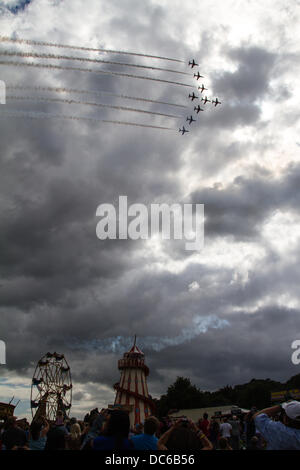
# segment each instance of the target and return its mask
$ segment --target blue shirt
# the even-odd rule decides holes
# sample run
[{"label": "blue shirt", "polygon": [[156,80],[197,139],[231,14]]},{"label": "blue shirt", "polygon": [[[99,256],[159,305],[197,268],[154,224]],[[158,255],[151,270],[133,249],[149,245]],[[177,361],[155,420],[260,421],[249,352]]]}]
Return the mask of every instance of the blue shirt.
[{"label": "blue shirt", "polygon": [[133,437],[131,439],[133,443],[136,450],[157,450],[157,446],[158,438],[153,435],[145,434],[141,434]]},{"label": "blue shirt", "polygon": [[[93,440],[93,449],[96,450],[114,450],[115,448],[115,439],[114,437],[106,436],[99,436]],[[124,439],[123,442],[122,449],[124,450],[128,449],[132,449],[132,445],[128,439]]]},{"label": "blue shirt", "polygon": [[255,424],[258,430],[262,435],[267,442],[267,450],[300,450],[300,430],[296,429],[286,426],[279,421],[274,421],[267,416],[265,413],[258,415],[255,419]]},{"label": "blue shirt", "polygon": [[46,436],[41,437],[40,435],[39,439],[35,440],[34,441],[31,437],[29,441],[29,446],[30,450],[44,450],[46,444],[47,438]]}]

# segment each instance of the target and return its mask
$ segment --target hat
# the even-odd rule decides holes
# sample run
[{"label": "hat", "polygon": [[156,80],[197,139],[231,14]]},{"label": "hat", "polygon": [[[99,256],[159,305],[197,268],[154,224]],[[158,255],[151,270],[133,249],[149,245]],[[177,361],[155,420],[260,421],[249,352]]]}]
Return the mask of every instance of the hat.
[{"label": "hat", "polygon": [[300,421],[300,402],[296,401],[291,401],[289,402],[284,403],[281,405],[285,412],[286,414],[290,419]]}]

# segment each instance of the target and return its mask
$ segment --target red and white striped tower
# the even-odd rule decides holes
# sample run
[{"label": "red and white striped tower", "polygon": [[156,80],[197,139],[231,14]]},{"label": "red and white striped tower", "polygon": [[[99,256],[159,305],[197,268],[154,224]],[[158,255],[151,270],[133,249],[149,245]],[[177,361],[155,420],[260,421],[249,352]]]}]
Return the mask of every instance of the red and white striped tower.
[{"label": "red and white striped tower", "polygon": [[143,421],[149,416],[154,413],[155,405],[150,395],[149,396],[146,378],[149,373],[149,369],[144,362],[144,354],[136,345],[136,335],[132,347],[129,351],[124,353],[123,358],[118,361],[118,367],[121,372],[120,382],[116,383],[114,386],[116,393],[114,406],[119,406],[129,411],[130,421],[131,426],[135,426]]}]

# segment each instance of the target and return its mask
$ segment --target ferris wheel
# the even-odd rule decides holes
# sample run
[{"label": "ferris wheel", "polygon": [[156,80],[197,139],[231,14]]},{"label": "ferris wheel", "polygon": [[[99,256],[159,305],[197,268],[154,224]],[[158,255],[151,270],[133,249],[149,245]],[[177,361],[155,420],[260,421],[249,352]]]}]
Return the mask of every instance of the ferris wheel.
[{"label": "ferris wheel", "polygon": [[53,353],[46,353],[38,362],[32,379],[31,394],[31,407],[32,417],[44,416],[48,421],[55,422],[58,411],[62,411],[66,418],[69,414],[72,402],[72,384],[70,368],[63,354]]}]

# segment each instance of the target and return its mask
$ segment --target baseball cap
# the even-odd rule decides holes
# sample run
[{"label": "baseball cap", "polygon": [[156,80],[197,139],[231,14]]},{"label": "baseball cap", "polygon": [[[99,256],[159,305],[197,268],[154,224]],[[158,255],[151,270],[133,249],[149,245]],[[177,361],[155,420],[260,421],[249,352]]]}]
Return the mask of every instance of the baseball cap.
[{"label": "baseball cap", "polygon": [[281,405],[285,412],[286,414],[290,419],[299,421],[300,423],[300,402],[296,401],[292,401],[284,403]]}]

